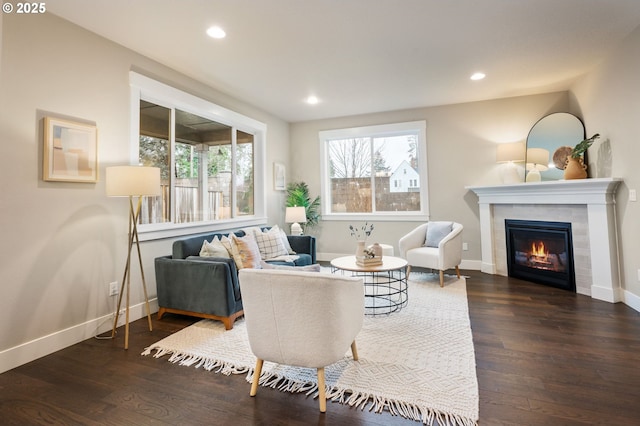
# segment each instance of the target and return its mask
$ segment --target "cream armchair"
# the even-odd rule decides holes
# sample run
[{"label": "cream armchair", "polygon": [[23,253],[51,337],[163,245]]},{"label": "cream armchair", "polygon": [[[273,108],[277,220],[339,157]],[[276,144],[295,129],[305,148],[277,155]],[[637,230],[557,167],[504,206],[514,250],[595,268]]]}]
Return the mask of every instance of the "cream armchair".
[{"label": "cream armchair", "polygon": [[[438,270],[440,275],[440,287],[444,286],[444,271],[455,267],[457,277],[460,278],[459,266],[462,256],[462,225],[454,222],[429,222],[420,225],[399,240],[399,246],[400,256],[407,260],[408,264],[407,271],[407,277],[412,266]],[[430,223],[433,230],[428,236]],[[448,224],[452,225],[449,232],[448,228]],[[431,237],[429,242],[427,236]]]},{"label": "cream armchair", "polygon": [[243,269],[238,273],[243,302],[246,325],[251,350],[257,358],[250,394],[255,397],[264,361],[317,369],[320,412],[326,412],[326,396],[324,368],[343,358],[351,346],[354,361],[358,359],[355,338],[362,328],[364,313],[364,288],[362,278],[345,277],[326,273],[273,270]]}]

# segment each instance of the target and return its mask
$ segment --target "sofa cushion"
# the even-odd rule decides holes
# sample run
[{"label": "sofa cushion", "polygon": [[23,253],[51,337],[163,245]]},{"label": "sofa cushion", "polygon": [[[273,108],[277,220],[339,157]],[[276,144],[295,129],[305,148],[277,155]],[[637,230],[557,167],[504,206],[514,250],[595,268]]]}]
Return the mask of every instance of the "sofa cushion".
[{"label": "sofa cushion", "polygon": [[311,265],[314,263],[311,255],[304,253],[300,253],[295,255],[283,256],[273,259],[266,261],[271,264],[277,265],[300,266],[304,266]]},{"label": "sofa cushion", "polygon": [[297,266],[283,265],[261,261],[261,265],[263,269],[289,270],[301,271],[308,272],[320,272],[322,267],[318,264],[309,265],[301,266]]}]

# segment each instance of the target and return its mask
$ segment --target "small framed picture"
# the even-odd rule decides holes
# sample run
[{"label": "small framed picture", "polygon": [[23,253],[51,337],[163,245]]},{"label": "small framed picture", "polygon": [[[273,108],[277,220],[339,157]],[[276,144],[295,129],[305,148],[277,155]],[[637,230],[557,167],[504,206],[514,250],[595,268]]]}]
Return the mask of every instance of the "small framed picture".
[{"label": "small framed picture", "polygon": [[274,162],[274,190],[279,190],[283,191],[286,190],[286,170],[284,165],[280,163]]},{"label": "small framed picture", "polygon": [[44,126],[43,167],[43,181],[60,181],[94,183],[98,181],[97,134],[97,127],[93,125],[49,117],[44,117]]}]

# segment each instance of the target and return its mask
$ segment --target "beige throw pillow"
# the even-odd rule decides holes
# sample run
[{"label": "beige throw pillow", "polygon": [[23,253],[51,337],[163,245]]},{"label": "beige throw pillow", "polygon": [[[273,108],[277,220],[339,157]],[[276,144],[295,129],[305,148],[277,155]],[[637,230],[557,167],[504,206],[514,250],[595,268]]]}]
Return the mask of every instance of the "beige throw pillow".
[{"label": "beige throw pillow", "polygon": [[204,241],[201,249],[199,255],[202,257],[210,257],[231,258],[230,253],[227,249],[218,238],[216,235],[211,242]]}]

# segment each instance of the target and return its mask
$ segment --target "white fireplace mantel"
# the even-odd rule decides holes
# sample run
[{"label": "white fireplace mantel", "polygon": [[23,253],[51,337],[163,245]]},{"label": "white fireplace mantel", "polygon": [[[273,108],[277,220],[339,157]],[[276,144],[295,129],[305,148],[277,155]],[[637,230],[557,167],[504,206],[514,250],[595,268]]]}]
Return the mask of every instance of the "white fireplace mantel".
[{"label": "white fireplace mantel", "polygon": [[495,244],[504,243],[495,241],[494,234],[493,205],[531,205],[532,209],[542,209],[550,205],[586,205],[592,281],[590,287],[590,294],[594,298],[611,302],[620,302],[622,297],[619,277],[615,204],[615,193],[622,179],[618,178],[596,178],[592,179],[566,180],[493,186],[470,186],[465,188],[477,194],[479,198],[482,258],[482,272],[496,274]]}]

